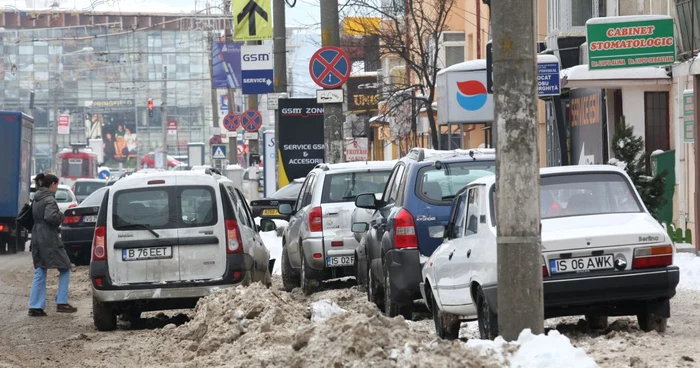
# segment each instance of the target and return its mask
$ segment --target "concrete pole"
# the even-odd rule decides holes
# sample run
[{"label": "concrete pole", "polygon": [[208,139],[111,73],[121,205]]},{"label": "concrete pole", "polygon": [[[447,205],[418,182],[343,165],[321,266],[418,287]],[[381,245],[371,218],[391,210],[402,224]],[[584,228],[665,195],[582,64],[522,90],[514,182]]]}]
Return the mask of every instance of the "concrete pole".
[{"label": "concrete pole", "polygon": [[[697,107],[700,106],[700,76],[694,74],[693,79],[694,114],[694,142],[695,147],[700,141],[698,137],[700,130],[700,108]],[[694,208],[695,214],[700,213],[700,190],[698,190],[698,183],[700,183],[700,168],[698,167],[700,164],[700,149],[695,148],[694,151],[695,166],[694,168],[695,190],[693,194],[694,200]],[[700,234],[700,221],[695,220],[694,235],[692,241],[695,245],[695,254],[700,254],[700,243],[697,238]]]},{"label": "concrete pole", "polygon": [[[213,88],[213,80],[212,78],[211,99],[213,125],[211,125],[215,128],[219,128],[219,114],[218,97],[218,93],[217,89]],[[213,43],[214,41],[213,32],[210,32],[208,38],[210,48],[208,57],[209,63],[210,76],[213,78],[214,71],[213,66]],[[214,129],[215,132],[218,133],[220,129]]]},{"label": "concrete pole", "polygon": [[[286,9],[285,0],[273,0],[273,14],[274,52],[274,85],[276,94],[287,93],[287,66],[286,59],[287,55],[286,44]],[[274,127],[275,131],[274,138],[276,147],[279,141],[279,122],[275,113],[275,118]],[[279,178],[277,174],[275,177],[275,188],[279,188]],[[280,152],[275,152],[276,156]]]},{"label": "concrete pole", "polygon": [[[58,125],[58,117],[59,113],[58,100],[60,92],[59,82],[60,78],[60,69],[55,73],[54,83],[54,87],[53,104],[52,108],[53,112],[53,121],[51,141],[51,148],[50,152],[52,152],[51,165],[51,171],[54,175],[61,176],[57,172],[58,166],[58,162],[57,155],[59,151],[57,147]],[[63,56],[61,56],[61,65],[63,61]]]},{"label": "concrete pole", "polygon": [[516,340],[523,329],[530,328],[534,334],[542,334],[544,316],[542,278],[542,258],[540,232],[540,208],[536,70],[536,44],[535,29],[536,7],[535,0],[500,0],[493,3],[493,54],[495,117],[497,132],[497,200],[498,318],[499,332],[507,342]]},{"label": "concrete pole", "polygon": [[161,105],[162,109],[161,116],[162,120],[163,136],[162,150],[163,160],[163,169],[168,169],[168,159],[167,161],[168,153],[168,120],[167,97],[167,66],[163,65],[163,74],[162,97],[162,103]]},{"label": "concrete pole", "polygon": [[[238,155],[237,144],[238,136],[234,137],[230,137],[228,147],[229,164],[238,164]],[[235,89],[229,86],[227,93],[228,103],[228,114],[235,113]],[[233,33],[231,27],[233,22],[229,21],[225,21],[225,38],[226,42],[233,42]],[[231,13],[231,1],[225,1],[225,13],[228,14],[230,20],[233,16]]]},{"label": "concrete pole", "polygon": [[[324,104],[324,144],[325,148],[324,163],[334,163],[345,162],[344,152],[343,125],[342,121],[343,113],[342,104]],[[324,0],[320,2],[322,37],[322,46],[340,46],[338,0]]]}]

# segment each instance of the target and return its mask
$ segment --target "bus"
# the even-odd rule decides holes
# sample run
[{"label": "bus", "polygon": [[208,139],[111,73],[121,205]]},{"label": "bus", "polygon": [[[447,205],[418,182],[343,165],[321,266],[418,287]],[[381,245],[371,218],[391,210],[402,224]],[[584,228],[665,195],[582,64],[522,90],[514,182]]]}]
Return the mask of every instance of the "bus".
[{"label": "bus", "polygon": [[57,154],[57,170],[60,183],[65,185],[72,186],[77,179],[84,178],[97,178],[98,159],[97,154],[90,148],[85,145],[79,145],[73,144],[70,149],[64,149]]}]

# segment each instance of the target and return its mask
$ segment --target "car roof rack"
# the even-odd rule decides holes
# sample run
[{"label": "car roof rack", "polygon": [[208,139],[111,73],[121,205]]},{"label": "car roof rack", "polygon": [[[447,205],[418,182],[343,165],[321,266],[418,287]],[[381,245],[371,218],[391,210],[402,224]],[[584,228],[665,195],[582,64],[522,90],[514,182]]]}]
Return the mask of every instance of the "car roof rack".
[{"label": "car roof rack", "polygon": [[476,156],[487,155],[495,155],[495,149],[491,148],[456,149],[452,150],[437,150],[422,148],[412,148],[410,152],[406,156],[420,162],[430,159],[448,158],[460,156],[468,156],[476,160]]},{"label": "car roof rack", "polygon": [[322,169],[324,171],[329,171],[330,169],[329,165],[326,163],[321,163],[316,165],[315,169]]}]

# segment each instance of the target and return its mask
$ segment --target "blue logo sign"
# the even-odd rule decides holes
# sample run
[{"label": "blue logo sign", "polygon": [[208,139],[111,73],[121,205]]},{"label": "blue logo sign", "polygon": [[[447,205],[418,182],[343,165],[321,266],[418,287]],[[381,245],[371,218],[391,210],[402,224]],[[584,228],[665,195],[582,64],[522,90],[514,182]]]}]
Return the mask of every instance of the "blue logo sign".
[{"label": "blue logo sign", "polygon": [[467,111],[476,111],[480,109],[485,105],[488,96],[486,87],[481,82],[474,80],[467,80],[469,81],[457,82],[458,89],[456,98],[460,106]]},{"label": "blue logo sign", "polygon": [[98,178],[104,180],[106,180],[110,178],[110,171],[108,170],[101,170],[98,174]]},{"label": "blue logo sign", "polygon": [[538,97],[560,95],[560,79],[559,62],[547,62],[545,63],[538,63],[537,70]]},{"label": "blue logo sign", "polygon": [[273,75],[273,70],[270,69],[266,70],[242,70],[242,93],[247,95],[252,94],[265,94],[274,92]]},{"label": "blue logo sign", "polygon": [[212,158],[215,159],[225,159],[227,158],[226,154],[226,150],[227,146],[222,144],[220,145],[212,145]]},{"label": "blue logo sign", "polygon": [[221,89],[230,88],[237,88],[241,87],[240,81],[241,79],[241,49],[242,43],[226,42],[215,42],[212,47],[212,61],[213,65],[212,82],[212,88],[217,88]]}]

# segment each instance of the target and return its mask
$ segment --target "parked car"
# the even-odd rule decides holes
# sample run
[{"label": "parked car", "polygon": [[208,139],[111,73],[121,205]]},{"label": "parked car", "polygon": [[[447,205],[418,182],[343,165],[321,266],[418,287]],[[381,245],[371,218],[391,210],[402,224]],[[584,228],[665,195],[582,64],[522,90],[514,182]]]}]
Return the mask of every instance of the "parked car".
[{"label": "parked car", "polygon": [[306,295],[313,293],[323,280],[354,275],[355,257],[355,250],[358,244],[351,230],[351,215],[354,208],[355,197],[360,193],[381,191],[385,186],[394,162],[363,162],[317,165],[306,177],[295,206],[285,203],[279,205],[279,214],[291,216],[289,222],[283,233],[282,276],[285,290],[290,291],[299,285]]},{"label": "parked car", "polygon": [[373,302],[390,317],[402,315],[407,319],[411,319],[414,301],[420,298],[421,267],[442,241],[429,236],[430,228],[447,224],[453,198],[462,187],[483,176],[492,175],[495,171],[495,151],[491,149],[480,149],[445,151],[414,149],[399,161],[392,173],[381,199],[376,198],[374,192],[359,195],[355,202],[357,207],[374,211],[371,222],[353,224],[353,232],[366,232],[357,251],[358,265],[358,278],[362,278],[361,273],[367,272],[366,285],[369,300]]},{"label": "parked car", "polygon": [[297,178],[268,197],[251,201],[250,203],[254,217],[289,220],[289,216],[286,216],[279,213],[278,208],[281,203],[286,203],[293,207],[298,197],[305,178]]},{"label": "parked car", "polygon": [[105,187],[105,180],[97,179],[90,179],[80,178],[82,179],[77,179],[73,185],[72,190],[75,195],[77,199],[78,203],[80,203],[90,195],[97,190],[101,188]]},{"label": "parked car", "polygon": [[137,173],[121,179],[108,189],[101,204],[94,234],[90,274],[93,298],[93,321],[99,331],[116,329],[116,316],[124,314],[136,319],[141,312],[168,309],[193,308],[200,297],[206,296],[224,287],[262,282],[270,287],[274,261],[269,260],[270,253],[263,243],[249,208],[241,192],[234,188],[230,180],[220,175],[186,171],[164,171],[156,173]]},{"label": "parked car", "polygon": [[103,185],[84,200],[76,207],[69,209],[64,212],[64,220],[61,226],[61,237],[67,253],[72,263],[78,266],[90,264],[92,243],[98,212],[104,196],[109,187]]},{"label": "parked car", "polygon": [[61,184],[59,184],[57,192],[55,193],[55,197],[60,211],[64,212],[68,209],[76,207],[79,204],[76,197],[69,186]]},{"label": "parked car", "polygon": [[[140,162],[140,168],[156,168],[156,152],[150,152],[143,156]],[[167,157],[167,168],[174,168],[179,167],[184,164],[169,155]]]},{"label": "parked car", "polygon": [[[541,169],[540,189],[543,293],[545,318],[584,314],[590,328],[605,329],[609,316],[637,315],[640,330],[664,332],[670,312],[670,302],[679,281],[679,268],[673,265],[674,247],[663,227],[649,214],[633,184],[623,170],[611,165],[584,165]],[[442,338],[457,338],[460,320],[478,320],[481,339],[494,339],[498,334],[497,293],[497,249],[495,176],[475,180],[455,201],[445,240],[422,269],[423,282],[420,289],[433,314],[437,333]]]}]

